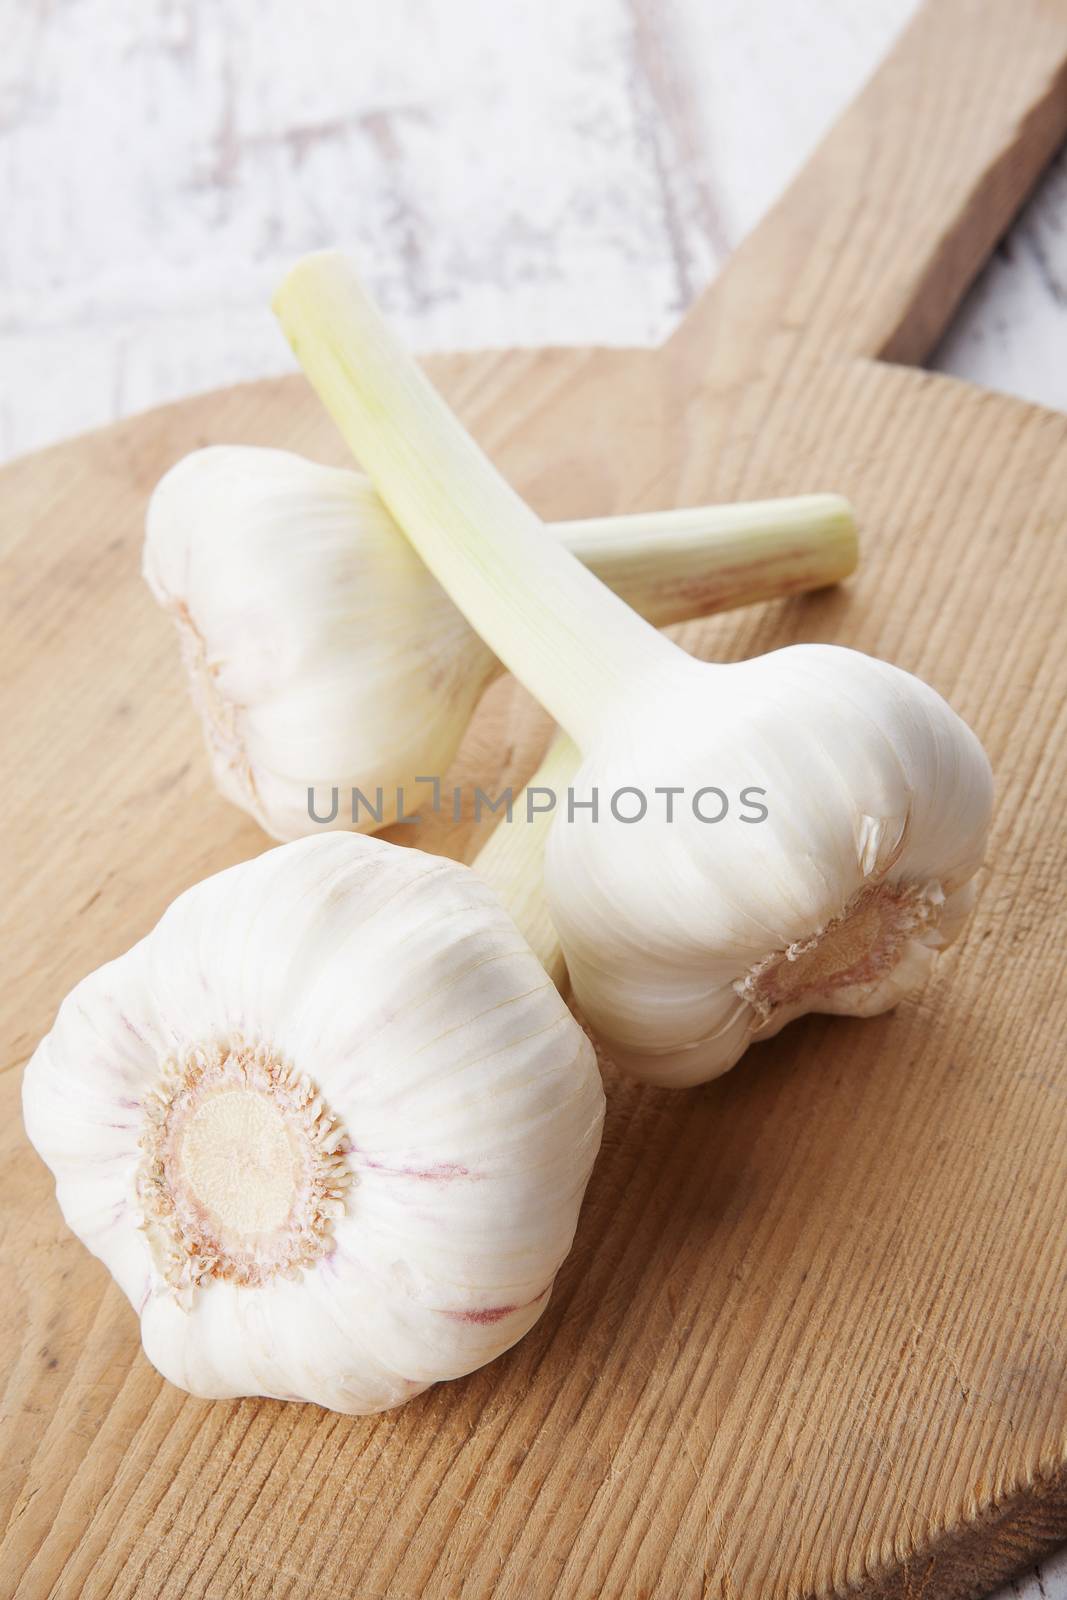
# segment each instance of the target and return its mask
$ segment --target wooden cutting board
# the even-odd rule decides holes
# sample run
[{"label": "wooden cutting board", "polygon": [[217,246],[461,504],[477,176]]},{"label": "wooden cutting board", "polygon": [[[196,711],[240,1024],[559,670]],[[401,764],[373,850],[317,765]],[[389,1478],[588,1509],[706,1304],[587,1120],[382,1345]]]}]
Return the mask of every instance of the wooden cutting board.
[{"label": "wooden cutting board", "polygon": [[[140,1353],[134,1316],[103,1270],[62,1227],[48,1177],[20,1130],[19,1070],[70,984],[144,933],[182,887],[267,845],[263,835],[213,795],[169,630],[137,578],[143,507],[157,476],[182,453],[211,441],[267,442],[342,461],[341,446],[299,379],[251,385],[164,409],[22,461],[0,473],[5,609],[0,644],[9,874],[0,1151],[4,1283],[0,1327],[4,1379],[0,1591],[26,1597],[528,1597],[761,1600],[833,1594],[975,1596],[1067,1532],[1067,925],[1063,908],[1064,666],[1067,607],[1067,419],[898,364],[921,360],[1067,127],[1067,7],[1062,0],[939,0],[926,9],[795,185],[661,352],[515,352],[433,360],[431,371],[509,475],[543,513],[557,516],[830,488],[850,494],[863,519],[863,570],[842,590],[688,628],[683,642],[705,655],[743,655],[801,639],[835,640],[894,659],[941,689],[985,739],[999,780],[998,820],[975,924],[921,996],[877,1022],[810,1019],[756,1050],[728,1078],[695,1093],[665,1093],[608,1079],[610,1117],[576,1244],[545,1318],[519,1347],[488,1369],[375,1420],[268,1402],[200,1403],[163,1384]],[[500,784],[526,775],[546,730],[524,693],[506,681],[493,689],[462,752],[457,779]],[[419,842],[469,854],[468,824]]]}]

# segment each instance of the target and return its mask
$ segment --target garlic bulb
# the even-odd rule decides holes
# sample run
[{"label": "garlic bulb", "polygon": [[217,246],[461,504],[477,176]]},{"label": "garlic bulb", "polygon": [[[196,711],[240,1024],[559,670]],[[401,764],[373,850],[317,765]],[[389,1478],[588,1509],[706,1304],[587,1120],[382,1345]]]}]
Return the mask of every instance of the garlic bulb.
[{"label": "garlic bulb", "polygon": [[144,1350],[163,1376],[202,1398],[262,1394],[363,1414],[399,1404],[436,1381],[465,1374],[512,1346],[541,1315],[570,1242],[600,1136],[604,1100],[592,1048],[494,895],[468,867],[357,835],[328,834],[271,850],[185,891],[143,941],[77,985],[26,1069],[23,1096],[26,1131],[55,1176],[66,1223],[108,1267],[140,1316]]},{"label": "garlic bulb", "polygon": [[[274,449],[211,447],[184,458],[161,480],[149,505],[143,570],[154,595],[178,624],[189,681],[204,727],[215,777],[220,790],[278,839],[292,839],[330,827],[374,831],[424,799],[420,778],[444,777],[484,687],[502,669],[401,534],[366,478]],[[554,532],[658,625],[833,582],[854,570],[857,540],[850,508],[837,496],[823,496],[559,525]]]},{"label": "garlic bulb", "polygon": [[[735,665],[716,667],[685,660],[675,687],[654,715],[593,747],[574,775],[574,822],[551,829],[545,863],[548,904],[583,1012],[620,1067],[648,1081],[679,1087],[707,1080],[733,1066],[750,1043],[769,1037],[806,1011],[871,1016],[888,1009],[927,979],[936,954],[958,936],[970,911],[991,814],[991,776],[981,745],[944,701],[921,681],[884,662],[832,645],[800,645]],[[648,794],[648,827],[619,820],[638,809],[630,794],[614,808],[609,798],[623,790]],[[594,826],[587,808],[595,788],[607,799]],[[679,791],[668,824],[664,778]],[[750,810],[734,804],[749,795]]]},{"label": "garlic bulb", "polygon": [[275,305],[300,361],[401,526],[467,617],[577,742],[574,794],[552,829],[545,859],[548,902],[578,1003],[621,1066],[658,1084],[697,1084],[730,1068],[749,1044],[812,1009],[866,1015],[884,1010],[926,977],[934,953],[957,937],[969,910],[990,822],[992,790],[988,761],[975,736],[935,692],[905,672],[851,650],[801,645],[729,667],[698,663],[636,615],[558,545],[541,537],[538,521],[492,467],[387,329],[343,258],[327,254],[300,262],[282,286]]}]

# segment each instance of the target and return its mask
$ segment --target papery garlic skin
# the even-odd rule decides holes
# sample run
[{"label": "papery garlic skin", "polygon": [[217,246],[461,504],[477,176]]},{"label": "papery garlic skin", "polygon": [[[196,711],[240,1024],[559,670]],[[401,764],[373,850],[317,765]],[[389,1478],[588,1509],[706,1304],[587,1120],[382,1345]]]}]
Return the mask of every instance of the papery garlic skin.
[{"label": "papery garlic skin", "polygon": [[[399,805],[412,812],[426,795],[415,780],[444,774],[497,663],[396,528],[368,480],[350,471],[328,468],[280,450],[215,446],[183,458],[160,482],[149,505],[143,566],[152,593],[178,624],[187,673],[203,724],[215,779],[224,796],[250,813],[270,835],[286,841],[331,828],[352,829],[352,787],[362,790],[356,826],[369,831],[396,821]],[[336,817],[320,824],[309,816],[308,789],[314,786],[316,817],[328,817],[335,785],[339,789]]]},{"label": "papery garlic skin", "polygon": [[[935,691],[899,668],[841,647],[802,644],[731,666],[682,661],[671,694],[660,683],[654,716],[637,705],[591,748],[572,782],[576,801],[600,794],[598,818],[576,805],[571,822],[558,814],[546,847],[546,891],[577,1002],[621,1069],[648,1082],[677,1087],[701,1083],[733,1067],[750,1043],[770,1036],[807,1011],[870,1016],[887,1009],[926,980],[937,953],[957,938],[971,907],[991,817],[992,777],[978,739]],[[616,821],[608,799],[626,785],[648,795],[648,814],[637,824]],[[699,821],[691,800],[704,786],[716,786],[734,802],[721,822]],[[750,787],[764,791],[765,820],[743,821],[736,797]],[[670,824],[655,789],[679,786]],[[699,806],[705,817],[718,815],[722,801],[707,797]]]},{"label": "papery garlic skin", "polygon": [[[571,1240],[602,1129],[603,1095],[593,1050],[494,894],[465,866],[356,835],[327,834],[272,850],[180,895],[145,940],[77,985],[26,1069],[22,1100],[28,1135],[52,1170],[66,1223],[110,1270],[140,1316],[144,1351],[163,1376],[201,1398],[259,1395],[311,1401],[349,1414],[380,1411],[490,1361],[520,1338],[542,1313]],[[291,1150],[291,1210],[278,1174]]]}]

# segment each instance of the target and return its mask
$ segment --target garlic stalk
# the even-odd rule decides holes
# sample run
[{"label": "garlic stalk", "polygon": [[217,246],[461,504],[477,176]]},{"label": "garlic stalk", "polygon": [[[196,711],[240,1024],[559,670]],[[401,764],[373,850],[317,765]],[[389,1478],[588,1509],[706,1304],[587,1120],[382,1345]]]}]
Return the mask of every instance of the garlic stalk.
[{"label": "garlic stalk", "polygon": [[67,1224],[107,1266],[139,1314],[144,1351],[166,1379],[205,1399],[256,1394],[314,1402],[350,1414],[379,1411],[488,1362],[519,1339],[541,1315],[570,1242],[602,1129],[603,1095],[592,1048],[494,894],[466,866],[378,840],[334,833],[278,847],[186,890],[141,943],[78,983],[26,1068],[22,1100],[28,1135],[54,1174]]},{"label": "garlic stalk", "polygon": [[988,761],[976,737],[932,689],[902,670],[849,649],[804,644],[730,666],[698,663],[640,618],[556,542],[544,539],[537,518],[498,474],[384,324],[344,257],[329,253],[299,262],[279,290],[274,306],[303,367],[399,524],[474,627],[574,738],[583,759],[547,842],[546,890],[575,997],[620,1066],[653,1082],[686,1086],[730,1069],[749,1045],[809,1010],[870,1016],[891,1006],[926,978],[937,951],[957,938],[969,911],[991,817],[992,787]]},{"label": "garlic stalk", "polygon": [[[152,496],[147,519],[143,572],[156,598],[178,624],[189,682],[202,719],[216,783],[226,797],[250,813],[272,836],[286,840],[331,827],[374,831],[415,807],[425,796],[418,779],[446,774],[482,692],[501,667],[403,537],[366,478],[274,449],[211,447],[188,456],[167,473]],[[553,533],[658,626],[838,581],[855,568],[856,532],[849,506],[835,495],[561,524]]]},{"label": "garlic stalk", "polygon": [[549,912],[544,883],[545,855],[559,797],[565,797],[580,762],[579,752],[564,732],[558,730],[538,768],[515,799],[511,817],[499,820],[473,860],[474,871],[498,893],[516,924],[551,980],[562,991],[567,981],[566,965],[556,930]]}]

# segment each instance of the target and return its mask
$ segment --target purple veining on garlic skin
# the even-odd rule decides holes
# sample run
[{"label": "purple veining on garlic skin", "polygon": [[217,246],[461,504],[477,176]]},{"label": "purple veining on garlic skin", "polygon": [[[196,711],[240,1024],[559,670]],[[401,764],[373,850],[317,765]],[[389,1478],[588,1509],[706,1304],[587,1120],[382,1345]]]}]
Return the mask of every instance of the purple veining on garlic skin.
[{"label": "purple veining on garlic skin", "polygon": [[[132,1158],[136,1152],[133,1148],[128,1147],[121,1149],[108,1151],[86,1152],[79,1155],[79,1162],[94,1169],[94,1176],[99,1175],[100,1170],[116,1167],[125,1175],[129,1173]],[[109,1127],[107,1123],[100,1123],[99,1127]]]},{"label": "purple veining on garlic skin", "polygon": [[516,1304],[504,1306],[463,1311],[453,1310],[444,1310],[442,1314],[451,1320],[468,1324],[489,1325],[502,1320],[520,1309]]},{"label": "purple veining on garlic skin", "polygon": [[414,1165],[395,1165],[376,1159],[350,1142],[350,1153],[354,1158],[357,1168],[361,1166],[391,1177],[409,1177],[417,1180],[431,1182],[450,1182],[459,1179],[480,1180],[486,1175],[474,1171],[459,1161],[442,1161],[424,1166]]},{"label": "purple veining on garlic skin", "polygon": [[[544,1289],[527,1301],[484,1307],[462,1308],[435,1307],[437,1313],[452,1322],[474,1326],[490,1326],[510,1316],[538,1305],[550,1295],[554,1286],[554,1277]],[[364,1259],[358,1251],[348,1250],[336,1237],[331,1255],[338,1255],[348,1268],[360,1270],[384,1295],[397,1285],[382,1278],[375,1264]],[[395,1266],[397,1272],[403,1275],[407,1292],[414,1304],[426,1306],[425,1289],[421,1292],[411,1277],[409,1269],[399,1261]],[[315,1270],[320,1271],[328,1264],[328,1258],[322,1258],[316,1264]]]},{"label": "purple veining on garlic skin", "polygon": [[550,1284],[530,1301],[524,1303],[464,1310],[444,1309],[441,1314],[453,1321],[477,1325],[492,1325],[515,1313],[529,1309],[538,1304],[550,1294],[553,1285]]},{"label": "purple veining on garlic skin", "polygon": [[335,1233],[322,1254],[309,1270],[321,1276],[326,1275],[336,1282],[340,1279],[343,1266],[355,1264],[357,1259],[342,1248]]},{"label": "purple veining on garlic skin", "polygon": [[[140,1085],[143,1080],[143,1063],[136,1055],[131,1060],[116,1049],[102,1046],[86,1058],[86,1070],[102,1079],[117,1079],[122,1083],[132,1087]],[[140,1099],[122,1098],[115,1096],[114,1103],[124,1109],[141,1110]],[[131,1037],[137,1037],[131,1025],[129,1030]]]},{"label": "purple veining on garlic skin", "polygon": [[118,1014],[122,1026],[142,1045],[147,1045],[147,1041],[144,1035],[135,1025],[125,1012],[120,1010]]},{"label": "purple veining on garlic skin", "polygon": [[112,1206],[110,1216],[96,1227],[95,1236],[99,1236],[109,1232],[121,1223],[127,1211],[127,1204],[125,1200],[119,1200]]}]

